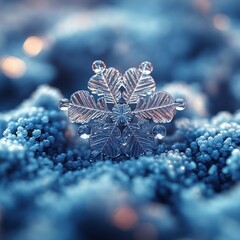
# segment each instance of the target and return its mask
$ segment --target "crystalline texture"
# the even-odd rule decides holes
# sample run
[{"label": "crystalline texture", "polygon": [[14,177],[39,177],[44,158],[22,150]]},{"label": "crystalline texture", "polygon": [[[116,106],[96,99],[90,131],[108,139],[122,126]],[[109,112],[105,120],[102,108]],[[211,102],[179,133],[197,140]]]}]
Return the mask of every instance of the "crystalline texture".
[{"label": "crystalline texture", "polygon": [[98,118],[103,118],[107,116],[110,112],[107,108],[105,101],[105,99],[101,98],[99,99],[97,103],[96,102],[92,95],[91,95],[86,91],[78,91],[71,96],[71,100],[69,104],[69,108],[68,111],[69,117],[72,122],[82,123],[86,123],[93,119]]},{"label": "crystalline texture", "polygon": [[[88,88],[91,90],[93,94],[97,94],[99,96],[104,96],[105,99],[107,103],[117,103],[121,97],[121,93],[120,90],[119,90],[122,84],[121,81],[121,76],[117,69],[111,68],[105,69],[103,66],[98,68],[94,71],[98,74],[94,75],[89,81],[88,84]],[[96,60],[93,64],[92,69],[96,68],[95,66],[97,61]],[[105,66],[104,62],[102,65],[104,64],[104,66]]]},{"label": "crystalline texture", "polygon": [[124,104],[118,104],[114,106],[112,110],[113,112],[111,117],[114,122],[118,124],[122,124],[121,123],[125,125],[132,119],[131,109],[128,105]]},{"label": "crystalline texture", "polygon": [[116,124],[110,124],[108,123],[103,125],[97,124],[93,127],[92,132],[90,139],[90,145],[93,150],[93,156],[96,156],[102,153],[102,154],[107,155],[111,157],[115,157],[119,155],[120,154],[121,146],[120,140],[121,136],[121,132],[119,128],[118,128]]},{"label": "crystalline texture", "polygon": [[156,85],[154,79],[149,75],[144,73],[144,71],[140,71],[139,69],[134,68],[130,68],[130,69],[126,71],[123,77],[123,87],[124,85],[123,97],[127,104],[137,103],[137,102],[140,97],[144,97],[147,95],[149,95],[155,91],[156,87]]},{"label": "crystalline texture", "polygon": [[[101,154],[114,158],[122,154],[132,157],[137,157],[148,152],[154,151],[157,146],[156,140],[162,139],[166,134],[166,129],[161,125],[157,125],[154,123],[167,123],[171,121],[176,113],[176,110],[183,110],[187,103],[182,99],[178,99],[174,100],[170,94],[166,92],[155,92],[156,84],[154,80],[150,75],[153,69],[152,63],[148,62],[141,63],[138,68],[130,68],[122,76],[117,69],[111,68],[107,68],[103,61],[98,60],[93,63],[92,68],[96,74],[89,79],[88,87],[92,93],[102,97],[97,100],[86,91],[80,91],[76,92],[72,95],[70,100],[64,98],[59,101],[59,106],[61,110],[68,111],[68,115],[71,121],[82,124],[89,124],[79,128],[80,136],[85,135],[84,139],[89,139],[90,146],[92,150],[92,157],[96,157]],[[155,124],[151,131],[148,127]],[[148,122],[150,119],[150,124],[146,126]],[[88,132],[85,133],[86,128]]]},{"label": "crystalline texture", "polygon": [[144,154],[148,152],[151,152],[156,149],[156,145],[154,141],[154,138],[152,134],[142,129],[139,124],[131,123],[133,124],[128,124],[124,130],[122,135],[123,141],[123,147],[124,145],[123,151],[125,154],[131,157],[137,157],[142,154]]},{"label": "crystalline texture", "polygon": [[141,98],[138,102],[136,108],[133,113],[137,115],[137,117],[139,117],[147,119],[151,119],[155,122],[166,123],[166,122],[170,122],[174,116],[176,111],[176,106],[178,106],[178,104],[174,102],[174,100],[171,96],[171,95],[165,92],[158,92],[146,99]]}]

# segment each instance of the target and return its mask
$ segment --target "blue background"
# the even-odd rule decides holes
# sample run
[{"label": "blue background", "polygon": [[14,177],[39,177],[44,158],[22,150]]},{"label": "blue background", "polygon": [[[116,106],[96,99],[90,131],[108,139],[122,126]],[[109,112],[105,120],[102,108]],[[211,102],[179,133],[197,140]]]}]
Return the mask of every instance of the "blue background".
[{"label": "blue background", "polygon": [[[223,0],[181,0],[115,1],[83,0],[59,1],[36,0],[6,1],[0,0],[0,239],[20,240],[57,239],[115,239],[155,240],[160,239],[239,239],[240,209],[240,150],[240,94],[240,2]],[[110,67],[116,67],[122,72],[131,67],[137,67],[142,61],[151,61],[154,67],[153,76],[157,84],[157,89],[166,90],[174,96],[186,99],[187,107],[185,111],[177,114],[173,122],[167,125],[168,136],[160,142],[156,154],[133,159],[123,158],[117,162],[110,159],[89,161],[89,148],[87,142],[81,141],[76,134],[76,126],[70,123],[66,115],[58,109],[58,100],[63,97],[69,98],[72,93],[81,89],[87,89],[87,83],[92,74],[91,63],[97,59],[101,59]]]}]

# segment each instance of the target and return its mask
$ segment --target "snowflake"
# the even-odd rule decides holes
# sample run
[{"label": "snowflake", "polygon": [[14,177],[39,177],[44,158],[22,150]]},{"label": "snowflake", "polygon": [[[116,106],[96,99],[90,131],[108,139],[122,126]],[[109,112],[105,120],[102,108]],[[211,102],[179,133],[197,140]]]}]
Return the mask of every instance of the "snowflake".
[{"label": "snowflake", "polygon": [[107,68],[104,62],[98,60],[93,63],[92,68],[95,73],[88,82],[88,87],[92,93],[101,96],[97,101],[94,98],[88,91],[78,91],[73,94],[69,100],[65,98],[60,100],[59,105],[60,109],[67,111],[71,122],[80,123],[81,125],[78,132],[80,136],[85,139],[89,139],[90,146],[92,150],[92,156],[95,157],[99,155],[106,155],[110,157],[116,157],[122,154],[132,157],[137,157],[140,155],[153,152],[156,148],[158,139],[162,139],[166,134],[166,128],[158,123],[167,123],[172,120],[177,110],[183,110],[186,104],[183,99],[178,99],[174,100],[170,94],[162,91],[156,92],[156,83],[150,74],[153,69],[152,64],[148,62],[141,63],[138,68],[130,68],[122,75],[116,68]]}]

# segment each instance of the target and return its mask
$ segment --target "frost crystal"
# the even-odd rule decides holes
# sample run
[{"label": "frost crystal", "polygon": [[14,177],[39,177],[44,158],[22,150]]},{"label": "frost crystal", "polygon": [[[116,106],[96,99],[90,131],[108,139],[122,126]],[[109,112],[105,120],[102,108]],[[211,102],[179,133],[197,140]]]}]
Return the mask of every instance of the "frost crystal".
[{"label": "frost crystal", "polygon": [[161,91],[155,93],[156,85],[154,80],[150,75],[153,69],[151,62],[142,62],[138,68],[130,68],[122,75],[116,68],[107,68],[104,62],[98,60],[93,63],[92,68],[95,73],[88,82],[88,87],[92,93],[102,97],[97,100],[87,91],[78,91],[73,94],[69,100],[64,98],[59,101],[59,107],[61,110],[68,111],[68,115],[71,121],[76,123],[87,124],[80,126],[79,131],[80,136],[84,139],[89,139],[90,146],[92,150],[92,156],[95,157],[100,154],[112,157],[116,157],[122,154],[125,154],[130,157],[137,157],[148,152],[151,152],[157,148],[157,139],[162,139],[166,134],[166,130],[164,126],[155,124],[156,123],[166,123],[171,122],[177,110],[183,110],[186,104],[183,99],[176,99],[175,101],[169,93]]}]

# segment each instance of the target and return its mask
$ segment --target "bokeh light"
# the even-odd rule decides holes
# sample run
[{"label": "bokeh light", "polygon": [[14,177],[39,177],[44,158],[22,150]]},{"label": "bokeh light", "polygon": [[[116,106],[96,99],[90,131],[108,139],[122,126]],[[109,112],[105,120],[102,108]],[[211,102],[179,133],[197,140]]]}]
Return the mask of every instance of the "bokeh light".
[{"label": "bokeh light", "polygon": [[213,22],[216,29],[223,31],[225,31],[229,29],[230,25],[230,20],[226,15],[222,14],[217,14],[214,18]]},{"label": "bokeh light", "polygon": [[0,64],[2,72],[8,77],[11,78],[18,78],[22,77],[25,73],[27,69],[26,63],[22,60],[19,58],[12,56],[8,56],[1,59]]},{"label": "bokeh light", "polygon": [[25,40],[25,41],[23,45],[23,49],[26,54],[33,57],[38,55],[43,50],[44,44],[43,40],[39,37],[33,36],[29,37]]},{"label": "bokeh light", "polygon": [[113,216],[113,220],[115,225],[119,228],[125,230],[127,230],[133,228],[136,223],[137,223],[138,219],[138,217],[136,213],[131,207],[127,206],[123,206],[116,210],[116,211]]}]

